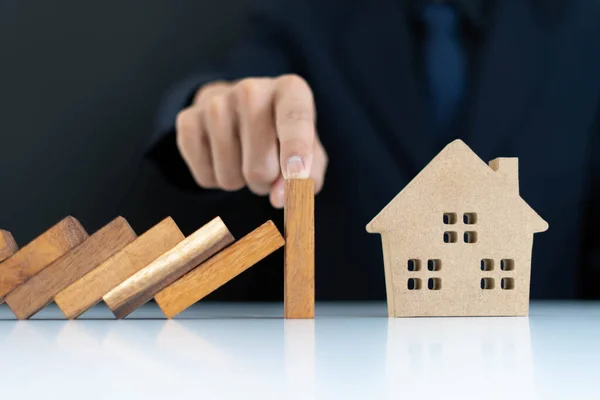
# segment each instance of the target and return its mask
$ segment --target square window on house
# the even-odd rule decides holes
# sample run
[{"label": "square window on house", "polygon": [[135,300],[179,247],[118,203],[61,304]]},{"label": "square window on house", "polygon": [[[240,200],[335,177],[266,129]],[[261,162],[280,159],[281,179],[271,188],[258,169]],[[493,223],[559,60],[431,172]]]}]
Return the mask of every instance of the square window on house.
[{"label": "square window on house", "polygon": [[441,264],[441,260],[437,259],[429,259],[428,262],[427,267],[429,271],[440,271],[442,266]]},{"label": "square window on house", "polygon": [[408,291],[409,290],[420,290],[421,288],[421,279],[417,278],[409,278],[407,284]]},{"label": "square window on house", "polygon": [[485,290],[489,290],[494,289],[495,284],[494,283],[494,278],[482,278],[480,282],[480,285],[481,289]]},{"label": "square window on house", "polygon": [[494,268],[494,260],[490,259],[485,259],[481,260],[481,270],[484,271],[492,271]]},{"label": "square window on house", "polygon": [[477,241],[477,232],[473,231],[468,231],[464,233],[464,242],[467,243],[476,243]]},{"label": "square window on house", "polygon": [[504,290],[513,290],[514,288],[514,278],[502,278],[501,281],[501,288]]},{"label": "square window on house", "polygon": [[467,225],[477,224],[477,215],[478,214],[470,212],[472,213],[467,213],[463,214],[463,223]]},{"label": "square window on house", "polygon": [[418,259],[409,259],[408,262],[408,271],[412,272],[421,270],[421,261]]},{"label": "square window on house", "polygon": [[457,241],[457,234],[456,232],[448,231],[446,233],[445,231],[443,237],[444,243],[456,243]]},{"label": "square window on house", "polygon": [[457,214],[455,213],[444,213],[443,216],[443,220],[444,224],[456,224],[457,222]]},{"label": "square window on house", "polygon": [[514,260],[512,259],[503,259],[502,258],[500,267],[502,271],[513,271],[514,269]]},{"label": "square window on house", "polygon": [[441,284],[441,279],[439,278],[429,278],[428,281],[428,289],[431,290],[440,290],[442,285]]}]

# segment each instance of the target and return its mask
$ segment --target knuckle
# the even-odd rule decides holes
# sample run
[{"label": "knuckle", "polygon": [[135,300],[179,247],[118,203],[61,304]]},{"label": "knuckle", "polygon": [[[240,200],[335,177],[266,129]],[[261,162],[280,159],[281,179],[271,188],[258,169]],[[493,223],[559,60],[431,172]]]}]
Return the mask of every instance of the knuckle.
[{"label": "knuckle", "polygon": [[305,79],[296,74],[289,74],[280,76],[279,81],[281,85],[288,89],[295,90],[304,90],[311,91],[309,86]]},{"label": "knuckle", "polygon": [[226,82],[220,81],[216,81],[204,85],[197,91],[194,97],[193,103],[200,107],[204,107],[211,99],[217,95],[223,95],[229,92],[231,88],[232,84]]},{"label": "knuckle", "polygon": [[192,113],[189,111],[183,111],[178,114],[176,122],[176,144],[179,151],[184,157],[187,154],[195,148],[194,144],[197,138],[201,133],[197,129],[197,125]]},{"label": "knuckle", "polygon": [[258,101],[261,92],[260,83],[257,79],[245,79],[236,84],[234,91],[235,95],[237,101],[240,106],[245,107],[250,106]]},{"label": "knuckle", "polygon": [[282,152],[288,155],[305,155],[311,153],[312,145],[308,143],[306,139],[297,137],[291,137],[289,138],[285,138],[280,141]]},{"label": "knuckle", "polygon": [[176,131],[183,133],[189,132],[193,130],[195,126],[194,114],[190,108],[181,111],[177,114],[176,119]]},{"label": "knuckle", "polygon": [[206,117],[210,120],[215,121],[219,121],[227,117],[228,109],[228,104],[227,99],[223,96],[214,96],[208,103],[206,109]]},{"label": "knuckle", "polygon": [[313,114],[311,108],[301,107],[297,107],[286,111],[280,117],[280,122],[285,123],[311,123],[312,125],[313,119]]},{"label": "knuckle", "polygon": [[280,148],[299,147],[308,147],[307,151],[313,148],[314,130],[314,123],[306,111],[298,110],[293,111],[287,111],[277,116],[276,124],[279,131],[279,138]]},{"label": "knuckle", "polygon": [[202,106],[212,97],[212,92],[209,88],[205,87],[201,87],[195,94],[193,99],[193,103],[201,107]]}]

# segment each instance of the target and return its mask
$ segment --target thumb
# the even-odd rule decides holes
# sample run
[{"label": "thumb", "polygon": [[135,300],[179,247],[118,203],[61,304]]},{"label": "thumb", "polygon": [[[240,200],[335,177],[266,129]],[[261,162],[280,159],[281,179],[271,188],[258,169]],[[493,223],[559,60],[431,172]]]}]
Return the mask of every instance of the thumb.
[{"label": "thumb", "polygon": [[280,147],[280,161],[282,174],[286,179],[297,178],[301,179],[310,177],[314,155],[315,133],[315,113],[312,94],[309,85],[301,78],[293,75],[279,78],[275,91],[274,106],[276,130]]}]

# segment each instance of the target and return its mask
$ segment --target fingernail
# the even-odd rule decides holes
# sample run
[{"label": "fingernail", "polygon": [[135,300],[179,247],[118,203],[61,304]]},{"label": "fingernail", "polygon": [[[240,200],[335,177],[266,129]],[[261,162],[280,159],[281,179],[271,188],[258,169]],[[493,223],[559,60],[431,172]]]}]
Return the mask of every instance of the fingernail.
[{"label": "fingernail", "polygon": [[292,156],[287,160],[286,165],[287,179],[303,179],[308,178],[308,172],[306,171],[305,164],[303,160],[300,156]]}]

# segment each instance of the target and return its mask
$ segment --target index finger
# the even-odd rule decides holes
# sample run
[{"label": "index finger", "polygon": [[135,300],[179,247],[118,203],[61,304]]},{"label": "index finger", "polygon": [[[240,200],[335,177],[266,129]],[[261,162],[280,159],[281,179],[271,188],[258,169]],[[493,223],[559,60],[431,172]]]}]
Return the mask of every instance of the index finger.
[{"label": "index finger", "polygon": [[280,159],[281,169],[284,179],[297,178],[304,179],[309,177],[311,172],[313,156],[315,135],[315,116],[313,96],[310,87],[301,77],[290,75],[280,78],[276,86],[274,98],[274,106],[277,134],[280,146]]}]

